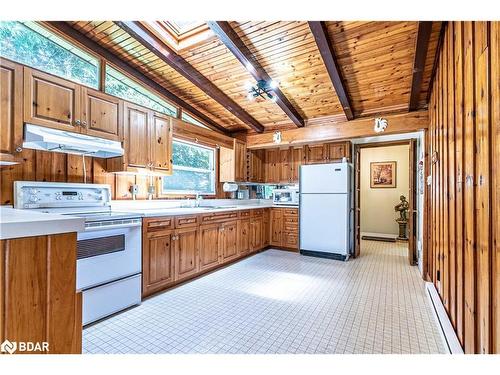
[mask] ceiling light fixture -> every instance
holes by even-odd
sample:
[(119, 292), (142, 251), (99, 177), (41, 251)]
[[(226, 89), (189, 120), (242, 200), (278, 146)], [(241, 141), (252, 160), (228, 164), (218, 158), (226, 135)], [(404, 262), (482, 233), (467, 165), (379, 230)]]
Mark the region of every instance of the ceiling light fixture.
[(275, 103), (278, 100), (277, 95), (273, 92), (278, 86), (278, 82), (272, 80), (268, 81), (264, 80), (258, 80), (256, 86), (249, 85), (246, 81), (245, 84), (245, 88), (248, 92), (247, 96), (248, 100), (253, 100), (261, 96), (263, 99), (268, 99)]

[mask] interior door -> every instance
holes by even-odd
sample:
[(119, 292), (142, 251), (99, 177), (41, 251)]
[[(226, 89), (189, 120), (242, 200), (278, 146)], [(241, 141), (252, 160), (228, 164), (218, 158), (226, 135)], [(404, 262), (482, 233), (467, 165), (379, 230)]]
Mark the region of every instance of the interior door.
[(355, 161), (354, 165), (355, 173), (354, 204), (354, 257), (358, 257), (360, 254), (360, 238), (361, 240), (360, 231), (360, 213), (361, 215), (360, 206), (360, 170), (361, 166), (360, 153), (360, 149), (356, 146), (355, 155)]
[(416, 207), (416, 165), (417, 159), (416, 140), (412, 139), (410, 142), (409, 157), (409, 197), (408, 204), (409, 202), (408, 219), (408, 235), (409, 239), (408, 244), (408, 260), (411, 266), (417, 263), (416, 248), (416, 216), (417, 212)]

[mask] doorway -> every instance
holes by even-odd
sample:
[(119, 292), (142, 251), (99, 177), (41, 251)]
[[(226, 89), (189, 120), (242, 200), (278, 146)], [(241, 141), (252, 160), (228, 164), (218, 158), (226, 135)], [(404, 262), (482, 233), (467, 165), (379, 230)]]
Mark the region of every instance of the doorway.
[[(408, 250), (407, 255), (409, 264), (413, 265), (417, 264), (416, 239), (416, 176), (416, 140), (395, 141), (361, 144), (356, 144), (354, 152), (355, 186), (354, 204), (355, 256), (361, 256), (361, 243), (362, 239), (389, 242), (407, 243)], [(399, 208), (407, 207), (406, 211), (401, 212), (394, 209), (399, 204)], [(403, 195), (405, 200), (400, 200)]]

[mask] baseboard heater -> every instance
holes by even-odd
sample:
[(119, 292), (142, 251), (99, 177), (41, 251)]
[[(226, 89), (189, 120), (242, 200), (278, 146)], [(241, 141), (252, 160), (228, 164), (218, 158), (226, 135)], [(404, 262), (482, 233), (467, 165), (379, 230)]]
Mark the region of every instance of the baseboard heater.
[(440, 331), (444, 342), (446, 345), (446, 347), (451, 354), (464, 354), (463, 349), (457, 337), (452, 324), (448, 316), (437, 291), (433, 283), (429, 282), (426, 282), (426, 288), (427, 294), (429, 298), (433, 308), (434, 315), (440, 327)]
[(362, 240), (368, 240), (375, 241), (388, 242), (395, 243), (397, 239), (393, 238), (383, 237), (374, 236), (370, 236), (364, 235), (363, 237), (362, 235)]

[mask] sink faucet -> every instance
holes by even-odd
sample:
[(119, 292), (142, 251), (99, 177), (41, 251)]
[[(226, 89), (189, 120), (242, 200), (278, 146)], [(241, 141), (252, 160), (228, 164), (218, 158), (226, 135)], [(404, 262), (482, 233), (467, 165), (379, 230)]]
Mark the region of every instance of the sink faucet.
[(201, 202), (203, 198), (199, 192), (196, 192), (195, 205), (195, 207), (200, 207), (201, 203)]

